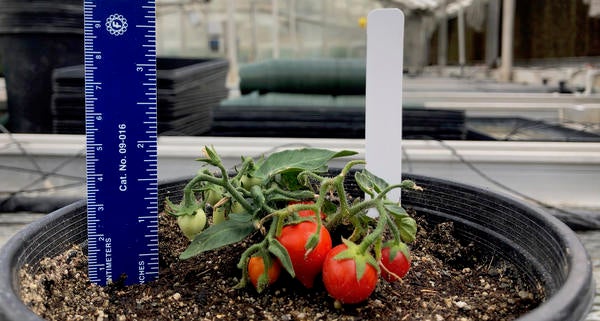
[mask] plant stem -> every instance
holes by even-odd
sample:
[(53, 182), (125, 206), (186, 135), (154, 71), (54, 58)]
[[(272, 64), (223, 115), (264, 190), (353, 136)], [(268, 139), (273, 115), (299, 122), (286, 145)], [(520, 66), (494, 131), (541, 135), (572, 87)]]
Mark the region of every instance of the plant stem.
[(359, 253), (364, 254), (372, 244), (378, 240), (380, 240), (385, 228), (387, 221), (387, 214), (380, 199), (376, 206), (380, 217), (377, 224), (375, 230), (371, 233), (364, 237), (363, 241), (359, 245)]

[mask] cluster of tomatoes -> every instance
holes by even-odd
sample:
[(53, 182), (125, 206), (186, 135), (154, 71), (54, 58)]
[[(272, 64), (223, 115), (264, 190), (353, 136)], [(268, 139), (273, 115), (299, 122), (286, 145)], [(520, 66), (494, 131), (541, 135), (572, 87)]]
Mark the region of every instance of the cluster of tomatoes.
[[(315, 234), (319, 225), (313, 220), (305, 220), (298, 223), (284, 226), (277, 240), (287, 249), (297, 279), (307, 288), (312, 288), (316, 278), (321, 273), (323, 283), (330, 296), (344, 304), (354, 304), (359, 303), (367, 299), (375, 289), (379, 276), (389, 282), (394, 282), (405, 276), (410, 268), (410, 259), (402, 252), (385, 245), (381, 251), (381, 258), (377, 266), (367, 263), (362, 275), (357, 274), (357, 262), (352, 256), (344, 255), (340, 259), (340, 253), (348, 250), (348, 244), (332, 245), (332, 239), (329, 232), (324, 226), (320, 227), (318, 244), (310, 250), (306, 250), (306, 245), (310, 237)], [(252, 256), (248, 262), (248, 276), (253, 285), (257, 288), (259, 277), (264, 273), (266, 264), (261, 256)], [(282, 268), (281, 264), (277, 258), (273, 258), (268, 264), (268, 284), (274, 283), (279, 277)], [(314, 217), (315, 213), (310, 209), (297, 212), (300, 217)], [(321, 213), (322, 219), (325, 214)]]

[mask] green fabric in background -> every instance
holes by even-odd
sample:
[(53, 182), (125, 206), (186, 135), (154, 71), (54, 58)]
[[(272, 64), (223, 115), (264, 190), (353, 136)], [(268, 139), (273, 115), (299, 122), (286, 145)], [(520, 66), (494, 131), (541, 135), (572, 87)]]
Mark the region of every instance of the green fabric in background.
[(364, 59), (341, 59), (323, 58), (321, 59), (285, 59), (267, 60), (241, 66), (239, 70), (241, 94), (245, 94), (257, 91), (262, 94), (273, 92), (334, 95), (365, 95), (365, 81), (366, 67)]

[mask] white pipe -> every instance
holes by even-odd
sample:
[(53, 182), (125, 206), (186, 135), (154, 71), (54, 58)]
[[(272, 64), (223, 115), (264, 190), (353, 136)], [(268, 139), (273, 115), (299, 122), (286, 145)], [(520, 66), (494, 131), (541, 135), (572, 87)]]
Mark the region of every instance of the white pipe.
[(458, 38), (459, 62), (461, 73), (461, 77), (463, 74), (463, 70), (466, 63), (465, 30), (464, 7), (463, 9), (462, 5), (458, 11)]
[(498, 39), (499, 33), (500, 11), (500, 0), (489, 0), (488, 3), (487, 19), (485, 56), (486, 66), (489, 68), (495, 67), (497, 63), (498, 55)]
[(251, 61), (255, 61), (258, 57), (257, 37), (256, 14), (257, 14), (256, 1), (252, 0), (250, 4), (250, 13), (251, 35), (251, 55), (250, 59)]
[(179, 10), (180, 32), (180, 54), (184, 54), (185, 55), (187, 50), (187, 46), (186, 35), (187, 37), (186, 29), (186, 25), (185, 23), (186, 19), (184, 18), (185, 10), (183, 5), (179, 5)]
[(447, 41), (448, 33), (448, 26), (446, 8), (446, 4), (444, 0), (441, 5), (441, 16), (439, 20), (438, 41), (438, 52), (437, 63), (441, 73), (447, 64), (447, 60), (448, 40)]
[(322, 39), (321, 48), (321, 52), (322, 56), (326, 56), (328, 46), (326, 32), (327, 34), (327, 24), (328, 14), (327, 10), (328, 6), (328, 1), (322, 1), (321, 18), (321, 35)]
[[(442, 143), (437, 141), (403, 140), (403, 147), (406, 157), (404, 169), (410, 172), (496, 189), (457, 158), (456, 154), (498, 181), (538, 200), (557, 206), (600, 207), (600, 143), (546, 142), (447, 141)], [(158, 141), (159, 177), (165, 179), (193, 175), (199, 168), (195, 158), (199, 157), (201, 145), (214, 145), (228, 168), (240, 162), (240, 155), (255, 156), (287, 148), (310, 146), (335, 150), (348, 149), (360, 153), (350, 158), (364, 158), (364, 140), (352, 139), (265, 138), (190, 136), (186, 137), (170, 136), (161, 136)], [(19, 141), (30, 157), (35, 158), (46, 172), (61, 165), (61, 174), (84, 177), (85, 171), (85, 135), (61, 135), (17, 134), (10, 136), (0, 133), (0, 146), (6, 146), (0, 155), (0, 163), (6, 166), (25, 167), (23, 152), (12, 140)], [(39, 177), (39, 173), (28, 174), (14, 171), (5, 171), (0, 182), (0, 189), (8, 190)], [(60, 177), (48, 177), (52, 184), (59, 185), (74, 182)], [(341, 167), (349, 158), (332, 161), (331, 167)], [(81, 193), (84, 189), (77, 187), (74, 192)]]
[(586, 73), (585, 88), (584, 94), (588, 96), (592, 94), (594, 85), (594, 80), (596, 76), (600, 75), (600, 70), (596, 69), (588, 69)]
[(228, 88), (233, 89), (237, 88), (239, 82), (239, 78), (238, 69), (236, 32), (235, 15), (235, 0), (228, 0), (227, 7), (227, 47), (229, 63), (229, 71), (227, 79), (227, 84)]
[(503, 3), (502, 32), (502, 39), (500, 80), (506, 82), (510, 82), (512, 79), (513, 57), (513, 42), (514, 26), (515, 4), (515, 0), (504, 0)]
[(297, 27), (296, 14), (297, 16), (296, 9), (296, 0), (290, 0), (289, 7), (290, 5), (289, 12), (289, 18), (290, 38), (294, 51), (294, 56), (298, 56), (298, 44)]
[(273, 49), (273, 58), (275, 59), (279, 58), (280, 54), (279, 41), (279, 9), (278, 0), (272, 0), (272, 14), (273, 26), (272, 33)]

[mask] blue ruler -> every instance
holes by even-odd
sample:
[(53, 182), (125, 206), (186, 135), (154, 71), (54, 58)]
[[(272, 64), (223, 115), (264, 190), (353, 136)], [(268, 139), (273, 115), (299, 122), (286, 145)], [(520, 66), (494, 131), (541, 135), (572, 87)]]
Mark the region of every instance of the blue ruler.
[(157, 146), (157, 100), (155, 0), (84, 0), (85, 99), (87, 196), (89, 278), (91, 282), (101, 285), (123, 280), (126, 285), (150, 282), (158, 277), (158, 225)]

